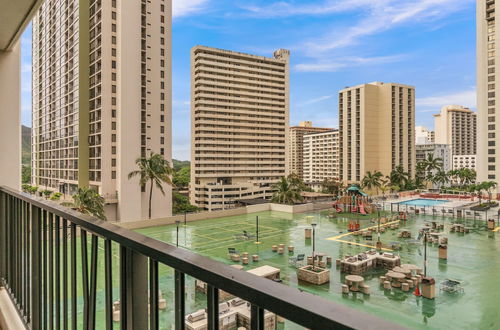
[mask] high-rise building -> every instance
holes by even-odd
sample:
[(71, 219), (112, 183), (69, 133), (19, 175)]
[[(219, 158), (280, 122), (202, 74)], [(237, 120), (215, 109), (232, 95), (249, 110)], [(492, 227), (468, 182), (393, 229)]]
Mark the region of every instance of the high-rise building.
[(413, 86), (391, 83), (374, 82), (346, 88), (339, 92), (339, 161), (340, 165), (339, 174), (342, 181), (347, 182), (360, 182), (368, 171), (379, 171), (387, 175), (400, 164), (413, 178), (415, 174), (415, 90)]
[[(140, 187), (138, 178), (128, 180), (128, 174), (137, 168), (136, 159), (154, 152), (161, 154), (171, 162), (171, 0), (110, 1), (46, 0), (35, 16), (33, 22), (33, 96), (32, 179), (34, 184), (71, 195), (78, 187), (91, 186), (106, 198), (106, 213), (109, 220), (127, 221), (145, 219), (148, 215), (148, 190)], [(171, 214), (171, 188), (165, 185), (165, 197), (155, 187), (152, 204), (152, 218), (163, 217)]]
[(338, 159), (339, 149), (338, 130), (329, 130), (331, 131), (308, 134), (303, 136), (303, 179), (306, 184), (313, 185), (318, 185), (325, 179), (339, 179), (339, 172)]
[(327, 128), (313, 127), (311, 121), (301, 121), (298, 126), (290, 127), (289, 142), (290, 140), (289, 153), (289, 157), (290, 173), (295, 173), (304, 180), (303, 173), (303, 139), (304, 135), (309, 134), (323, 132), (327, 132), (332, 130), (331, 128)]
[(440, 114), (434, 114), (435, 122), (435, 143), (440, 144), (448, 144), (452, 146), (452, 155), (476, 155), (477, 149), (476, 145), (477, 123), (476, 113), (466, 107), (457, 105), (450, 105), (442, 107)]
[(443, 164), (443, 171), (447, 172), (451, 170), (453, 166), (452, 150), (451, 145), (447, 144), (434, 144), (422, 144), (416, 145), (416, 163), (425, 161), (430, 154), (435, 159), (441, 159)]
[(500, 111), (499, 104), (496, 104), (496, 93), (500, 93), (500, 84), (496, 83), (496, 78), (498, 75), (497, 64), (500, 64), (500, 52), (496, 52), (496, 42), (500, 37), (496, 28), (495, 10), (496, 0), (478, 0), (476, 11), (477, 36), (476, 40), (477, 44), (477, 107), (478, 111), (477, 130), (477, 181), (496, 181), (500, 180), (500, 160), (499, 156), (500, 152), (500, 140), (497, 139), (497, 133), (500, 134), (500, 126), (496, 122), (497, 117), (496, 113)]
[(435, 133), (434, 131), (430, 131), (425, 127), (421, 126), (417, 126), (415, 127), (416, 135), (416, 143), (417, 145), (422, 144), (431, 144), (435, 142)]
[(190, 199), (192, 204), (207, 210), (217, 210), (231, 208), (243, 199), (270, 198), (273, 193), (273, 184), (288, 173), (287, 161), (289, 124), (289, 51), (282, 49), (275, 51), (273, 57), (265, 57), (200, 46), (195, 46), (191, 53), (191, 151), (192, 155)]

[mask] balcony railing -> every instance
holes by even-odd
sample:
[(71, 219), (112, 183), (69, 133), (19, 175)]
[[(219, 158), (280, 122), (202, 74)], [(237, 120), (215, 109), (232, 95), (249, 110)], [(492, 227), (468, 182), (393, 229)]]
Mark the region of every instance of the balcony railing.
[[(400, 327), (378, 318), (290, 287), (246, 273), (210, 259), (103, 221), (86, 216), (48, 201), (32, 197), (8, 188), (0, 187), (0, 285), (5, 287), (27, 328), (36, 329), (78, 329), (113, 328), (113, 299), (120, 298), (120, 329), (159, 329), (159, 266), (165, 265), (174, 269), (173, 294), (175, 315), (167, 324), (176, 329), (185, 329), (186, 274), (207, 283), (207, 309), (208, 329), (219, 329), (219, 289), (250, 302), (251, 314), (251, 329), (264, 329), (264, 310), (269, 311), (295, 323), (311, 329), (337, 329), (345, 328), (368, 329), (396, 329)], [(98, 273), (104, 278), (104, 321), (100, 322), (96, 320)], [(113, 271), (119, 279), (119, 297), (113, 295)], [(119, 267), (113, 268), (112, 257), (119, 257)], [(118, 255), (112, 254), (113, 245), (119, 247)], [(105, 250), (100, 254), (97, 249)]]

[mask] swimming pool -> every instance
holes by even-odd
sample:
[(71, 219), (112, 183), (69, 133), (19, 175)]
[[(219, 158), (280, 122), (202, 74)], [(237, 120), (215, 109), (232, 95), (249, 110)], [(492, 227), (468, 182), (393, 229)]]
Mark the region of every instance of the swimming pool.
[(449, 202), (446, 200), (440, 200), (428, 199), (418, 198), (420, 199), (415, 199), (402, 202), (398, 203), (399, 204), (407, 205), (422, 206), (434, 206), (443, 204)]

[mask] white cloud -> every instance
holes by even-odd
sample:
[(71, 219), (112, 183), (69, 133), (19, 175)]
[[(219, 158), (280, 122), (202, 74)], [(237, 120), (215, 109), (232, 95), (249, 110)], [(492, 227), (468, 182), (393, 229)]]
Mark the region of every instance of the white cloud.
[(210, 0), (173, 0), (172, 9), (172, 14), (174, 19), (180, 17), (185, 16), (199, 12), (205, 9), (207, 4)]
[(329, 51), (357, 44), (361, 38), (383, 32), (405, 24), (412, 24), (435, 21), (465, 8), (475, 0), (380, 0), (378, 1), (372, 1), (368, 4), (358, 4), (358, 7), (366, 8), (367, 13), (360, 21), (356, 22), (350, 27), (336, 31), (326, 35), (321, 38), (308, 41), (305, 46), (311, 54)]
[(393, 55), (391, 56), (367, 57), (347, 57), (339, 59), (332, 61), (328, 59), (326, 60), (318, 60), (317, 62), (307, 63), (303, 63), (295, 65), (295, 70), (302, 72), (332, 72), (337, 71), (343, 68), (350, 67), (369, 65), (391, 63), (403, 60), (407, 56), (403, 55)]
[(466, 106), (472, 108), (476, 108), (476, 92), (475, 87), (467, 90), (445, 94), (439, 94), (434, 96), (430, 96), (416, 99), (417, 112), (431, 112), (432, 110), (436, 112), (442, 107), (446, 105), (451, 105), (453, 104)]
[(335, 96), (336, 96), (336, 94), (334, 95), (329, 95), (323, 96), (308, 100), (299, 104), (299, 106), (303, 106), (313, 104), (324, 101), (330, 99)]
[[(299, 15), (323, 15), (335, 13), (352, 10), (372, 4), (374, 0), (327, 0), (320, 4), (315, 4), (299, 5), (295, 3), (282, 1), (266, 6), (261, 7), (249, 5), (243, 6), (243, 8), (251, 13), (256, 17), (264, 18), (292, 16)], [(379, 1), (386, 1), (384, 0), (376, 0)]]

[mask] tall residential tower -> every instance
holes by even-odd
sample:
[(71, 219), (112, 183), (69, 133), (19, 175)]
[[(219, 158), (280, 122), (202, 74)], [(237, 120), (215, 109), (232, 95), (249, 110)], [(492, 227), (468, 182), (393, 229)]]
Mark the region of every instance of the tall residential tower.
[(264, 57), (196, 45), (191, 51), (191, 151), (192, 155), (190, 199), (192, 204), (207, 210), (218, 210), (234, 207), (238, 200), (257, 198), (270, 198), (273, 193), (272, 185), (288, 173), (287, 159), (289, 119), (289, 51), (281, 49), (274, 52), (274, 57)]
[(332, 130), (331, 128), (327, 128), (313, 127), (311, 121), (301, 121), (298, 126), (290, 127), (289, 148), (289, 157), (290, 172), (297, 174), (300, 178), (304, 179), (304, 173), (303, 165), (304, 161), (303, 157), (304, 141), (304, 135), (314, 133), (327, 132)]
[[(109, 220), (131, 221), (146, 218), (148, 213), (148, 194), (139, 185), (137, 178), (129, 180), (127, 175), (137, 168), (135, 160), (152, 152), (159, 153), (171, 162), (171, 0), (104, 1), (96, 0), (46, 0), (33, 20), (33, 125), (32, 150), (33, 184), (70, 194), (74, 193), (78, 187), (91, 186), (106, 198), (106, 212)], [(162, 196), (155, 187), (152, 216), (156, 218), (171, 215), (171, 189), (165, 186), (166, 196)]]
[(500, 64), (500, 52), (496, 52), (496, 40), (500, 39), (500, 36), (496, 28), (495, 8), (496, 0), (477, 0), (476, 16), (477, 32), (477, 107), (478, 111), (477, 128), (477, 161), (476, 165), (478, 174), (477, 181), (500, 181), (500, 149), (496, 148), (500, 145), (500, 140), (497, 139), (497, 133), (500, 134), (500, 122), (498, 126), (496, 120), (497, 118), (496, 113), (500, 111), (499, 105), (496, 104), (496, 93), (500, 93), (500, 84), (496, 84), (497, 71), (497, 63)]
[(340, 165), (339, 174), (342, 181), (349, 183), (359, 183), (367, 172), (380, 171), (384, 175), (389, 175), (392, 170), (400, 165), (414, 178), (415, 172), (415, 90), (413, 86), (391, 83), (375, 82), (346, 88), (339, 92), (339, 161)]

